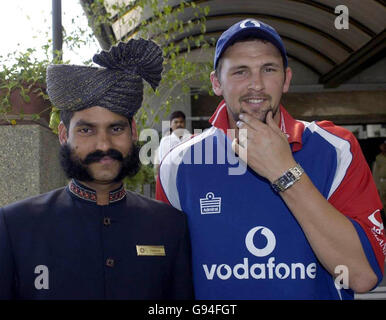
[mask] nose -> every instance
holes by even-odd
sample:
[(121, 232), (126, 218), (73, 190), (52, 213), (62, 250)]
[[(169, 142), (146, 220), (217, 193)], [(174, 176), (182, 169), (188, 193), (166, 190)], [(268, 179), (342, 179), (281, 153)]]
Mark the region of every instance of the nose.
[(260, 90), (264, 89), (264, 85), (262, 77), (259, 71), (254, 73), (252, 73), (249, 80), (248, 89), (252, 89), (258, 91), (262, 91)]
[(108, 134), (104, 132), (100, 132), (97, 137), (96, 145), (96, 149), (99, 150), (106, 152), (107, 151), (110, 149), (112, 144), (110, 138)]

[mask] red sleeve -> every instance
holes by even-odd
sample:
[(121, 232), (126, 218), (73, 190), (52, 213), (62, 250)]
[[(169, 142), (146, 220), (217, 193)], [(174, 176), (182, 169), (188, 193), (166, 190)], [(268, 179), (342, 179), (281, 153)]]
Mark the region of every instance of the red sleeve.
[(348, 167), (343, 179), (328, 201), (339, 211), (359, 224), (365, 233), (370, 243), (381, 271), (383, 274), (383, 269), (386, 251), (386, 240), (384, 228), (381, 217), (382, 203), (380, 199), (369, 167), (365, 159), (359, 144), (354, 135), (349, 131), (343, 128), (335, 126), (330, 122), (317, 123), (326, 130), (335, 135), (349, 142), (352, 161)]
[(168, 200), (161, 183), (160, 178), (158, 173), (157, 177), (156, 186), (156, 199), (166, 203), (170, 205), (170, 204), (169, 200)]

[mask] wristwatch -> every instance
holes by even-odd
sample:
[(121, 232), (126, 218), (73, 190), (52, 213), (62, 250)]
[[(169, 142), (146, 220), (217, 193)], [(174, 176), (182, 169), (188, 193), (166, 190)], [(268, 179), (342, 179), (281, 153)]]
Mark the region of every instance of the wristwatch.
[(304, 171), (300, 164), (297, 164), (295, 167), (291, 168), (287, 171), (285, 172), (283, 176), (282, 176), (276, 180), (271, 185), (275, 192), (279, 193), (284, 191), (290, 187), (297, 181), (299, 180)]

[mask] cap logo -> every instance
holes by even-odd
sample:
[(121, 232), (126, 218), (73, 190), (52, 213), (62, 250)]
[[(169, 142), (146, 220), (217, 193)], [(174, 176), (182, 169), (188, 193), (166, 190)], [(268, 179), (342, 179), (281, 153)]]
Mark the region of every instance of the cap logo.
[(251, 20), (245, 20), (240, 24), (240, 28), (243, 28), (250, 27), (246, 24), (252, 24), (256, 27), (260, 27), (261, 26), (259, 22), (255, 20), (249, 19)]

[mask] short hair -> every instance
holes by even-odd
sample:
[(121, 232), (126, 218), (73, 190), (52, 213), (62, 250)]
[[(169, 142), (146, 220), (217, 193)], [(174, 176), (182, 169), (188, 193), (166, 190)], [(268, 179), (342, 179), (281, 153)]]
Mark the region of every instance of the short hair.
[(171, 121), (176, 118), (183, 118), (185, 121), (185, 117), (186, 118), (184, 113), (181, 111), (174, 111), (170, 116), (169, 118), (170, 120)]

